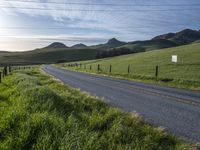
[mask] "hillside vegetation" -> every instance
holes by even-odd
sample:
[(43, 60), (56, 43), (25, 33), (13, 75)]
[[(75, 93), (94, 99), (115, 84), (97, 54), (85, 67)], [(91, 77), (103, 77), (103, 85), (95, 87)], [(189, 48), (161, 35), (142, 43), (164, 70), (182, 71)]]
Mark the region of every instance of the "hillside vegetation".
[(70, 88), (54, 80), (48, 76), (43, 74), (38, 70), (28, 70), (24, 71), (19, 71), (5, 78), (0, 86), (0, 136), (0, 149), (4, 150), (17, 149), (46, 149), (50, 150), (59, 149), (116, 149), (127, 150), (125, 149), (152, 150), (158, 149), (163, 150), (172, 150), (195, 149), (195, 147), (182, 141), (160, 129), (151, 127), (142, 121), (137, 115), (126, 113), (114, 108), (112, 108), (100, 100), (93, 98), (76, 90)]
[[(155, 80), (155, 68), (158, 64), (159, 69), (158, 74), (158, 80), (161, 80), (165, 82), (176, 82), (176, 87), (180, 84), (184, 84), (188, 85), (192, 89), (199, 89), (200, 85), (200, 43), (194, 44), (165, 49), (133, 54), (110, 58), (104, 59), (95, 60), (91, 61), (79, 62), (78, 63), (86, 64), (86, 70), (85, 67), (74, 67), (73, 69), (84, 71), (93, 72), (97, 72), (97, 67), (99, 63), (100, 69), (99, 73), (108, 74), (110, 69), (110, 65), (112, 65), (112, 70), (110, 74), (113, 75), (117, 75), (124, 76), (130, 78), (151, 79)], [(179, 63), (175, 64), (171, 62), (171, 55), (178, 55), (178, 62)], [(128, 75), (128, 67), (130, 64), (130, 72)], [(92, 69), (90, 71), (90, 64)]]
[(72, 49), (68, 48), (50, 49), (44, 48), (46, 49), (40, 49), (32, 51), (24, 52), (4, 53), (0, 53), (0, 66), (7, 65), (16, 65), (35, 64), (44, 64), (49, 63), (66, 62), (70, 61), (83, 60), (94, 59), (96, 55), (96, 50), (90, 49)]

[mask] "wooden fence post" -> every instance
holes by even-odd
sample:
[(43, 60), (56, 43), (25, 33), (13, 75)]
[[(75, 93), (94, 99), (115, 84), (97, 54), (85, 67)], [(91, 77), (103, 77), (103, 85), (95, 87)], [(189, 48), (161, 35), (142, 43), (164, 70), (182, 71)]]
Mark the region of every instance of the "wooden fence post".
[(158, 64), (155, 69), (155, 74), (157, 80), (158, 74)]
[(2, 81), (2, 72), (0, 72), (0, 84)]
[(4, 67), (4, 76), (7, 76), (7, 67), (8, 66)]
[(90, 65), (90, 72), (92, 69), (92, 65)]
[(11, 72), (11, 66), (9, 66), (9, 75)]
[(128, 75), (130, 72), (130, 65), (128, 65)]
[(2, 74), (2, 78), (4, 78), (4, 69), (3, 67)]
[(100, 70), (100, 64), (98, 64), (97, 69), (98, 73)]
[(112, 65), (110, 65), (109, 72), (110, 74), (112, 71)]

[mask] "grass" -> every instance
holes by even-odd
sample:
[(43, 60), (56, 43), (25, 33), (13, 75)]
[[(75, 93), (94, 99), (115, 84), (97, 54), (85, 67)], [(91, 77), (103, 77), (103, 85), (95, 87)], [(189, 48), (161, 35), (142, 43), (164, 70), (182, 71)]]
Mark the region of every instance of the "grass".
[(0, 149), (4, 150), (19, 149), (46, 149), (51, 150), (60, 149), (89, 149), (93, 150), (98, 149), (118, 149), (124, 150), (128, 149), (143, 150), (188, 150), (197, 149), (196, 147), (179, 139), (174, 136), (168, 134), (161, 129), (152, 127), (144, 122), (135, 114), (127, 113), (112, 107), (100, 100), (99, 100), (79, 91), (66, 86), (46, 75), (37, 69), (30, 69), (32, 70), (18, 71), (5, 78), (0, 86)]
[[(122, 56), (104, 59), (95, 60), (89, 61), (77, 62), (83, 64), (82, 68), (78, 67), (71, 68), (79, 71), (83, 71), (95, 73), (108, 74), (114, 76), (118, 76), (127, 78), (132, 79), (136, 79), (149, 82), (162, 84), (172, 86), (191, 89), (196, 90), (200, 90), (200, 53), (199, 51), (200, 47), (200, 43), (194, 44), (159, 50), (157, 50), (141, 53), (133, 54)], [(171, 55), (178, 55), (178, 63), (174, 65), (171, 61)], [(158, 79), (155, 78), (155, 67), (157, 65), (159, 66)], [(97, 69), (98, 63), (100, 66), (100, 71), (97, 73)], [(113, 72), (109, 73), (109, 68), (112, 64), (112, 71)], [(128, 65), (130, 65), (130, 72), (128, 75)], [(86, 69), (84, 69), (84, 65), (86, 65)], [(92, 68), (90, 71), (90, 64)]]

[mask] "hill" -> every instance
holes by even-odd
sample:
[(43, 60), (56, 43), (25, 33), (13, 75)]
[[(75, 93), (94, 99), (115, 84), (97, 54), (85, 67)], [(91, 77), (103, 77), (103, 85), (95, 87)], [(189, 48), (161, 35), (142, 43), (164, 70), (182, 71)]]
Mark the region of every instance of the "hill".
[(152, 39), (163, 39), (172, 41), (177, 44), (181, 45), (185, 44), (189, 44), (197, 40), (200, 40), (200, 31), (188, 29), (186, 29), (179, 32), (175, 33), (170, 33), (157, 36)]
[[(22, 52), (4, 52), (0, 53), (0, 66), (11, 65), (16, 65), (35, 64), (39, 64), (52, 63), (73, 61), (82, 60), (95, 59), (96, 55), (99, 50), (87, 46), (83, 44), (79, 44), (75, 45), (70, 48), (65, 45), (65, 44), (57, 42), (55, 42), (43, 48), (30, 51)], [(112, 47), (121, 45), (124, 43), (115, 39), (111, 39), (105, 44), (101, 47)]]
[(74, 45), (70, 48), (79, 49), (89, 48), (86, 46), (88, 45), (85, 45), (81, 43), (79, 44)]
[(0, 66), (9, 65), (16, 65), (35, 64), (39, 64), (54, 63), (68, 61), (72, 61), (83, 60), (94, 59), (96, 55), (96, 50), (92, 49), (76, 49), (66, 48), (50, 49), (44, 48), (46, 49), (39, 49), (31, 51), (23, 52), (2, 53), (0, 53)]
[(122, 42), (116, 39), (117, 38), (113, 38), (109, 40), (108, 41), (105, 45), (112, 47), (115, 47), (120, 46), (126, 44), (126, 42)]
[(121, 46), (126, 44), (126, 42), (124, 42), (120, 41), (115, 38), (111, 38), (113, 39), (110, 39), (106, 42), (108, 43), (96, 45), (92, 46), (90, 46), (90, 48), (104, 50), (110, 50), (108, 49), (113, 48)]
[(46, 47), (42, 48), (45, 49), (51, 49), (64, 48), (69, 48), (64, 44), (59, 42), (55, 42), (51, 44)]

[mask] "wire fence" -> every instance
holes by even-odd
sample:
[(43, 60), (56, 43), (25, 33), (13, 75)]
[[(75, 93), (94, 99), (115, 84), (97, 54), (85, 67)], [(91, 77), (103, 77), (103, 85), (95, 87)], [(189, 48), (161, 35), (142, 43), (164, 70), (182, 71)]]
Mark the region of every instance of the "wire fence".
[(192, 64), (183, 65), (179, 64), (169, 64), (161, 65), (163, 64), (153, 65), (140, 65), (126, 64), (122, 65), (112, 64), (97, 64), (99, 63), (91, 64), (72, 63), (74, 64), (69, 63), (71, 64), (62, 64), (62, 67), (69, 68), (76, 70), (94, 73), (108, 74), (113, 75), (120, 75), (127, 76), (131, 77), (136, 76), (164, 80), (162, 81), (168, 82), (174, 80), (174, 79), (179, 80), (183, 80), (200, 82), (200, 65)]
[(7, 76), (11, 74), (12, 74), (13, 71), (18, 70), (23, 70), (30, 69), (33, 67), (31, 66), (7, 66), (0, 68), (0, 83), (2, 83), (2, 80)]

